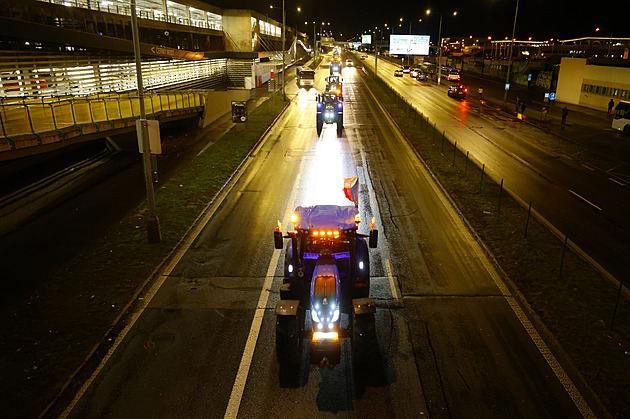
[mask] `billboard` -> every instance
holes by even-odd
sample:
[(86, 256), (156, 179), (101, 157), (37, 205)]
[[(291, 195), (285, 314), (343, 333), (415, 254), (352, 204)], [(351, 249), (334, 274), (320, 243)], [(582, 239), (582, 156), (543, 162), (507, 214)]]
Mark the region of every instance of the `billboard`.
[(390, 37), (390, 55), (429, 55), (429, 44), (430, 36), (426, 35), (398, 35), (392, 34)]
[(362, 36), (362, 44), (371, 44), (372, 42), (371, 35), (367, 34), (368, 35), (364, 34)]

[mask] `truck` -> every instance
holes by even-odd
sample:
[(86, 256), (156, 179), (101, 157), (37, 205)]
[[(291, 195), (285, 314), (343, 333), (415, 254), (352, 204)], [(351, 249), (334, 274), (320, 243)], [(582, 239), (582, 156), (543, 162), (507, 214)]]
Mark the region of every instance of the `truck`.
[(299, 67), (296, 72), (296, 82), (299, 88), (304, 88), (308, 90), (314, 87), (315, 81), (315, 71), (311, 69), (303, 67)]
[(318, 136), (321, 135), (324, 124), (328, 124), (337, 123), (337, 135), (341, 137), (343, 130), (343, 105), (341, 99), (336, 94), (329, 92), (325, 92), (317, 95), (316, 127)]
[(368, 248), (376, 248), (378, 239), (378, 230), (374, 230), (374, 218), (370, 224), (370, 231), (368, 235), (358, 233), (358, 227), (361, 221), (357, 206), (317, 205), (297, 207), (291, 218), (294, 230), (283, 235), (280, 223), (274, 232), (275, 249), (283, 249), (284, 239), (288, 240), (285, 248), (283, 284), (280, 289), (280, 299), (276, 306), (276, 356), (281, 368), (298, 368), (302, 361), (302, 349), (305, 342), (309, 344), (309, 363), (331, 368), (340, 363), (341, 355), (340, 339), (351, 337), (352, 359), (354, 366), (369, 365), (379, 355), (375, 324), (376, 303), (374, 299), (369, 297), (370, 285), (370, 269)]

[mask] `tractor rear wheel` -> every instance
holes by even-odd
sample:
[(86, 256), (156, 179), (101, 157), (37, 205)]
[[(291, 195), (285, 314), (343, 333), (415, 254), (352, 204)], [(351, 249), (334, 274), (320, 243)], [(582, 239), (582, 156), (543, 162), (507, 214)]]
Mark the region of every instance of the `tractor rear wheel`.
[(375, 361), (378, 357), (379, 351), (375, 325), (375, 318), (373, 313), (367, 314), (353, 314), (352, 344), (352, 350), (353, 362), (355, 366), (366, 365)]

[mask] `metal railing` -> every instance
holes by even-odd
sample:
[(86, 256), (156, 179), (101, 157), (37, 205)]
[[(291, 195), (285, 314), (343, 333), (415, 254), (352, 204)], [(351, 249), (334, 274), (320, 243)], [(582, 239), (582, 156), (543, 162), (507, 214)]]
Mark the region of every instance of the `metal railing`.
[[(2, 137), (9, 140), (12, 149), (16, 149), (12, 139), (17, 136), (34, 135), (41, 139), (42, 134), (56, 131), (60, 133), (64, 130), (73, 127), (78, 127), (82, 134), (85, 126), (95, 127), (96, 131), (128, 126), (132, 120), (140, 116), (140, 105), (139, 98), (133, 94), (109, 94), (84, 97), (53, 98), (49, 99), (24, 99), (20, 102), (0, 103), (0, 125)], [(144, 99), (147, 116), (156, 115), (165, 112), (201, 107), (205, 106), (205, 95), (201, 92), (189, 92), (183, 93), (174, 92), (170, 93), (147, 93)]]
[[(157, 10), (143, 10), (140, 4), (137, 8), (138, 18), (141, 18), (177, 24), (221, 31), (223, 30), (222, 24), (220, 16), (205, 10), (199, 11), (213, 16), (211, 18), (200, 16), (186, 16), (185, 10), (175, 10), (183, 15), (171, 14), (166, 15)], [(103, 1), (93, 0), (89, 1), (83, 0), (38, 0), (43, 2), (57, 4), (69, 7), (74, 7), (129, 16), (131, 15), (131, 11), (130, 6), (123, 4), (115, 4), (111, 1)], [(174, 3), (173, 5), (185, 8), (186, 5)], [(155, 4), (161, 7), (161, 2)]]

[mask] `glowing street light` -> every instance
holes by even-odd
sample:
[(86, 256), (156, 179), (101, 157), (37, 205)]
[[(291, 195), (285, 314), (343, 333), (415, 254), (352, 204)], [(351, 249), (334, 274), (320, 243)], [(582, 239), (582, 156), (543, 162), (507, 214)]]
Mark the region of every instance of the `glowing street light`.
[[(437, 83), (440, 84), (441, 80), (441, 68), (442, 46), (441, 32), (442, 20), (442, 14), (438, 13), (440, 17), (439, 26), (438, 42), (439, 46), (438, 65)], [(431, 9), (427, 9), (426, 14), (429, 15), (432, 13)], [(453, 16), (457, 16), (457, 10), (452, 13)]]

